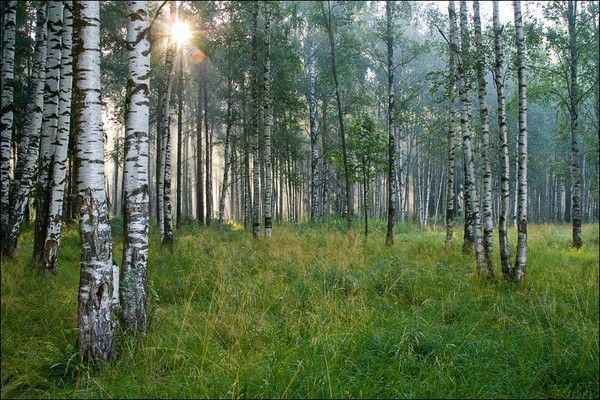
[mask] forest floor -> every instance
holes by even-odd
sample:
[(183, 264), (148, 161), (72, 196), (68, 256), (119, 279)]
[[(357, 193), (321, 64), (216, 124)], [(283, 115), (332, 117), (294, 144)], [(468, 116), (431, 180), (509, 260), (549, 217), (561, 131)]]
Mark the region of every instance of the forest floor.
[[(399, 225), (394, 247), (384, 246), (384, 222), (374, 222), (371, 236), (349, 238), (343, 231), (343, 222), (332, 221), (313, 226), (308, 224), (275, 226), (273, 240), (254, 242), (249, 232), (233, 225), (223, 231), (186, 226), (176, 231), (174, 253), (161, 249), (155, 232), (151, 238), (149, 277), (151, 327), (145, 338), (118, 337), (114, 360), (95, 367), (82, 363), (75, 351), (79, 251), (77, 227), (69, 227), (64, 234), (57, 275), (47, 278), (31, 271), (32, 230), (23, 233), (15, 260), (3, 260), (1, 287), (1, 398), (64, 397), (86, 398), (223, 397), (440, 397), (599, 398), (599, 231), (597, 223), (584, 226), (584, 248), (578, 251), (570, 249), (570, 225), (529, 225), (528, 271), (524, 284), (480, 281), (475, 274), (473, 257), (462, 255), (460, 239), (445, 249), (443, 231), (420, 231), (411, 225)], [(121, 226), (114, 220), (115, 260), (121, 260), (122, 242)], [(511, 230), (511, 246), (515, 248), (515, 232)]]

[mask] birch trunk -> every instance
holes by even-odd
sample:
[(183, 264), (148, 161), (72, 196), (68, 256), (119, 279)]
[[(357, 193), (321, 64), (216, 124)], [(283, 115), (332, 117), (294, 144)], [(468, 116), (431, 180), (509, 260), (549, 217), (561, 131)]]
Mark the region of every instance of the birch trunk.
[(199, 74), (200, 80), (198, 84), (198, 97), (197, 118), (196, 123), (197, 133), (196, 166), (197, 164), (196, 187), (196, 217), (199, 224), (204, 226), (204, 170), (202, 146), (202, 128), (203, 98), (203, 80), (205, 80), (204, 67), (204, 60), (199, 67)]
[(251, 62), (252, 74), (252, 127), (253, 149), (253, 195), (252, 218), (253, 236), (256, 240), (259, 236), (260, 223), (259, 220), (260, 195), (259, 188), (260, 173), (259, 152), (259, 117), (258, 80), (258, 44), (257, 29), (259, 5), (258, 0), (254, 0), (252, 34), (252, 58)]
[(6, 240), (2, 243), (4, 255), (13, 256), (28, 206), (36, 164), (38, 157), (44, 102), (44, 89), (46, 69), (46, 55), (47, 45), (46, 41), (47, 29), (46, 1), (40, 1), (36, 9), (36, 36), (31, 82), (31, 100), (28, 104), (25, 125), (18, 149), (17, 165), (15, 171), (15, 176), (10, 189), (10, 215)]
[(6, 235), (9, 224), (9, 190), (10, 186), (9, 175), (9, 167), (11, 148), (13, 125), (13, 112), (14, 106), (13, 102), (14, 82), (15, 37), (16, 21), (16, 2), (13, 0), (5, 2), (2, 29), (3, 36), (2, 41), (1, 101), (0, 118), (0, 243), (4, 243), (4, 239)]
[[(172, 248), (173, 242), (173, 223), (172, 218), (171, 189), (171, 158), (170, 154), (171, 150), (170, 143), (170, 101), (172, 89), (172, 84), (174, 72), (174, 61), (175, 45), (171, 38), (167, 48), (165, 60), (166, 75), (166, 87), (165, 96), (163, 100), (162, 129), (161, 136), (162, 148), (161, 163), (163, 167), (163, 175), (162, 179), (163, 183), (161, 197), (162, 195), (163, 229), (161, 240), (162, 244)], [(170, 18), (174, 22), (177, 10), (175, 1), (170, 3)]]
[(47, 222), (47, 230), (43, 252), (42, 267), (48, 272), (55, 273), (61, 234), (61, 227), (64, 195), (66, 180), (67, 164), (70, 130), (72, 84), (73, 77), (72, 72), (72, 33), (73, 29), (72, 12), (72, 0), (64, 1), (63, 15), (62, 48), (60, 78), (60, 89), (58, 113), (59, 118), (52, 167), (50, 192), (51, 196)]
[(311, 155), (311, 215), (310, 213), (311, 222), (315, 222), (319, 217), (319, 212), (320, 208), (319, 201), (319, 190), (320, 186), (319, 177), (320, 179), (318, 166), (319, 162), (318, 135), (317, 124), (317, 109), (316, 86), (316, 51), (314, 43), (313, 33), (310, 31), (308, 39), (309, 43), (308, 50), (308, 81), (309, 85), (308, 92), (309, 120)]
[[(461, 130), (463, 137), (463, 149), (465, 176), (465, 225), (470, 221), (474, 242), (476, 258), (479, 273), (485, 276), (485, 271), (483, 252), (483, 247), (480, 229), (480, 217), (472, 148), (471, 105), (470, 95), (471, 87), (470, 79), (467, 72), (467, 64), (469, 49), (469, 39), (467, 23), (467, 17), (466, 0), (461, 0), (460, 5), (461, 47), (460, 55), (457, 59), (457, 71), (460, 102)], [(456, 16), (453, 1), (450, 1), (449, 13), (450, 15), (451, 29), (453, 29), (452, 39), (453, 47), (458, 50), (458, 42), (456, 26)]]
[(44, 105), (42, 121), (39, 158), (38, 163), (36, 200), (36, 216), (34, 236), (34, 262), (41, 267), (43, 263), (44, 247), (46, 237), (50, 197), (50, 180), (58, 123), (59, 86), (60, 79), (61, 59), (61, 42), (63, 6), (62, 1), (49, 1), (48, 5), (46, 77), (44, 95)]
[(147, 1), (130, 1), (127, 34), (129, 78), (127, 88), (127, 107), (123, 180), (124, 200), (124, 240), (122, 278), (120, 296), (122, 309), (121, 322), (125, 331), (145, 332), (148, 321), (146, 308), (147, 302), (147, 281), (149, 214), (148, 154), (149, 108), (150, 41), (148, 37), (149, 29)]
[[(219, 227), (223, 228), (224, 220), (225, 202), (228, 185), (228, 174), (231, 162), (231, 156), (229, 155), (230, 149), (231, 131), (232, 119), (231, 115), (232, 101), (232, 80), (229, 76), (228, 81), (226, 127), (226, 134), (224, 148), (224, 168), (222, 188), (220, 195), (219, 206)], [(233, 206), (230, 211), (233, 213)], [(233, 192), (231, 197), (234, 197)]]
[(178, 94), (177, 99), (178, 99), (177, 122), (177, 156), (176, 179), (176, 226), (180, 228), (182, 221), (182, 168), (186, 162), (182, 158), (182, 153), (184, 145), (182, 135), (183, 123), (182, 119), (183, 115), (183, 55), (180, 51), (179, 57), (178, 74)]
[(263, 92), (264, 104), (264, 160), (265, 164), (264, 209), (265, 237), (269, 238), (272, 234), (272, 178), (271, 145), (271, 127), (273, 123), (271, 93), (270, 70), (270, 45), (271, 15), (269, 1), (264, 1), (265, 25), (265, 33), (264, 44), (265, 48), (264, 69), (264, 88)]
[(81, 246), (81, 268), (79, 290), (78, 333), (78, 346), (83, 357), (92, 361), (104, 360), (110, 357), (113, 349), (115, 321), (113, 312), (114, 270), (112, 259), (112, 241), (108, 213), (107, 198), (104, 186), (104, 151), (101, 112), (100, 51), (100, 3), (93, 1), (77, 1), (74, 6), (74, 17), (75, 41), (73, 50), (75, 71), (74, 78), (74, 127), (76, 134), (76, 160), (78, 164), (78, 200)]
[(579, 164), (578, 123), (578, 106), (579, 100), (577, 76), (578, 50), (576, 40), (576, 25), (577, 1), (573, 0), (569, 0), (567, 7), (569, 42), (570, 68), (570, 83), (569, 92), (571, 143), (571, 170), (572, 192), (572, 246), (578, 250), (582, 245), (581, 230), (582, 221), (581, 204), (581, 174)]
[(206, 196), (206, 213), (205, 217), (206, 225), (210, 226), (213, 216), (213, 206), (212, 183), (212, 131), (209, 131), (208, 108), (208, 81), (206, 78), (206, 64), (205, 64), (203, 85), (204, 107), (204, 121), (205, 143), (205, 156), (206, 186), (205, 190)]
[(489, 150), (489, 114), (486, 99), (485, 60), (484, 48), (482, 43), (481, 22), (479, 4), (479, 0), (473, 1), (475, 33), (475, 40), (477, 56), (477, 70), (478, 92), (481, 125), (482, 127), (482, 153), (484, 173), (483, 174), (483, 205), (482, 203), (483, 250), (485, 261), (484, 270), (482, 271), (484, 276), (493, 277), (493, 226), (492, 203), (492, 175)]
[(387, 53), (388, 92), (388, 178), (387, 182), (388, 196), (388, 202), (386, 242), (387, 245), (393, 245), (394, 241), (394, 232), (396, 196), (396, 184), (395, 180), (396, 172), (395, 164), (396, 160), (395, 138), (394, 131), (395, 124), (394, 117), (395, 110), (394, 109), (394, 59), (393, 46), (394, 46), (392, 25), (393, 17), (392, 1), (388, 0), (386, 3), (386, 31)]
[(455, 189), (454, 185), (455, 171), (455, 154), (458, 143), (457, 139), (456, 120), (456, 111), (455, 102), (456, 98), (455, 87), (456, 83), (455, 64), (455, 57), (453, 49), (450, 49), (449, 56), (448, 87), (447, 87), (449, 103), (448, 114), (447, 157), (447, 183), (446, 206), (446, 237), (445, 241), (446, 245), (450, 244), (452, 240), (454, 224), (454, 193)]
[(506, 101), (504, 91), (504, 77), (502, 73), (503, 57), (502, 53), (501, 40), (502, 29), (499, 19), (499, 12), (498, 1), (494, 0), (493, 5), (493, 20), (494, 42), (495, 61), (494, 68), (494, 77), (498, 102), (497, 115), (498, 119), (500, 151), (501, 179), (500, 213), (499, 214), (499, 248), (501, 259), (501, 266), (503, 277), (508, 278), (511, 274), (511, 258), (510, 249), (507, 232), (507, 227), (509, 218), (510, 196), (510, 163), (508, 147), (508, 138), (506, 116)]
[(526, 56), (525, 41), (521, 11), (520, 5), (520, 1), (513, 1), (516, 37), (518, 78), (518, 105), (519, 109), (518, 124), (519, 133), (518, 140), (518, 177), (517, 222), (518, 238), (516, 260), (512, 278), (517, 281), (522, 281), (526, 271), (527, 249), (527, 197), (528, 193), (527, 176), (527, 165), (528, 145), (527, 138), (528, 134), (527, 127), (527, 97), (526, 74)]

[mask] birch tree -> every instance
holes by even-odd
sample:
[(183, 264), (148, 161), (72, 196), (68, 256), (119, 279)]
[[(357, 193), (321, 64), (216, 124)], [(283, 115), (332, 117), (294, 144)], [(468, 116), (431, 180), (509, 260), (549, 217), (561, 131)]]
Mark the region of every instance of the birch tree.
[(526, 71), (526, 57), (525, 40), (521, 10), (519, 1), (513, 1), (516, 37), (517, 57), (516, 62), (518, 70), (517, 78), (518, 82), (518, 127), (519, 131), (518, 140), (518, 170), (517, 181), (518, 185), (517, 198), (517, 225), (518, 237), (515, 267), (513, 271), (512, 279), (521, 282), (526, 271), (527, 251), (527, 197), (528, 193), (527, 178), (527, 157), (528, 153), (527, 130), (527, 94)]
[(4, 14), (2, 22), (3, 41), (2, 44), (1, 98), (0, 121), (0, 242), (4, 242), (4, 240), (9, 223), (9, 190), (10, 186), (9, 175), (9, 163), (11, 148), (13, 125), (13, 112), (14, 106), (13, 102), (14, 84), (15, 35), (16, 23), (16, 1), (10, 0), (5, 3)]
[(253, 164), (253, 195), (252, 218), (253, 236), (256, 240), (259, 236), (260, 223), (259, 221), (260, 193), (259, 182), (260, 178), (259, 147), (259, 110), (258, 87), (258, 42), (257, 29), (259, 6), (258, 0), (254, 0), (253, 6), (252, 29), (252, 56), (251, 60), (252, 78), (252, 110)]
[(391, 0), (386, 0), (386, 33), (387, 55), (388, 94), (388, 189), (388, 207), (386, 241), (386, 245), (392, 245), (394, 241), (395, 208), (396, 200), (396, 184), (395, 180), (396, 172), (395, 162), (396, 154), (395, 148), (394, 121), (394, 64), (393, 66), (394, 58), (393, 46), (394, 46), (392, 25), (393, 17), (393, 9)]
[(60, 91), (58, 103), (58, 123), (56, 139), (54, 146), (54, 153), (52, 161), (52, 169), (50, 191), (50, 196), (46, 236), (43, 251), (42, 267), (48, 272), (55, 272), (61, 235), (62, 210), (67, 172), (67, 161), (70, 131), (72, 82), (73, 78), (72, 71), (72, 34), (73, 30), (72, 9), (72, 1), (63, 1), (63, 25), (61, 43)]
[(506, 100), (504, 92), (504, 76), (502, 72), (503, 64), (502, 46), (501, 42), (502, 30), (499, 19), (499, 12), (498, 1), (494, 0), (493, 5), (493, 23), (495, 60), (494, 65), (494, 78), (498, 100), (497, 113), (499, 132), (501, 175), (500, 180), (500, 204), (499, 223), (498, 227), (499, 233), (499, 247), (502, 273), (505, 278), (509, 277), (511, 273), (511, 258), (510, 249), (507, 232), (507, 227), (509, 216), (510, 190), (510, 162), (508, 148), (508, 140), (506, 116)]
[(123, 176), (124, 206), (124, 243), (122, 277), (120, 288), (120, 296), (122, 308), (121, 319), (124, 329), (136, 332), (145, 332), (147, 325), (147, 265), (148, 261), (149, 205), (148, 167), (149, 97), (150, 47), (148, 35), (148, 8), (147, 1), (130, 1), (127, 34), (129, 78), (127, 86), (127, 113), (125, 143), (125, 162)]
[(308, 63), (307, 67), (308, 77), (308, 96), (309, 118), (310, 143), (311, 165), (311, 221), (314, 222), (319, 218), (319, 190), (320, 186), (319, 181), (319, 154), (318, 141), (317, 118), (316, 76), (316, 49), (314, 43), (314, 33), (310, 31), (307, 38), (309, 44), (307, 58)]
[(223, 227), (224, 223), (225, 198), (228, 186), (228, 177), (231, 161), (231, 157), (229, 153), (231, 152), (231, 138), (232, 116), (232, 84), (233, 84), (231, 76), (228, 76), (227, 95), (226, 127), (226, 132), (224, 148), (224, 168), (222, 188), (221, 190), (219, 202), (219, 227)]
[(271, 93), (270, 70), (270, 43), (271, 21), (271, 15), (269, 1), (264, 1), (265, 29), (264, 46), (265, 50), (264, 61), (264, 73), (263, 80), (264, 84), (263, 93), (264, 117), (264, 149), (265, 171), (264, 204), (264, 221), (265, 237), (269, 238), (272, 234), (272, 181), (271, 158), (271, 127), (273, 123)]
[(105, 187), (100, 74), (100, 30), (99, 19), (100, 3), (93, 1), (77, 1), (73, 8), (75, 33), (74, 50), (74, 92), (73, 99), (74, 125), (76, 141), (76, 161), (78, 165), (78, 195), (79, 227), (81, 243), (81, 268), (79, 290), (78, 329), (78, 347), (83, 357), (92, 361), (104, 360), (110, 357), (113, 349), (115, 323), (113, 298), (114, 286), (114, 273), (112, 259), (112, 241)]
[(567, 7), (567, 13), (569, 41), (568, 47), (569, 51), (569, 72), (570, 76), (569, 95), (569, 107), (571, 139), (571, 170), (572, 192), (572, 246), (579, 249), (582, 245), (581, 232), (582, 217), (581, 210), (581, 174), (579, 162), (578, 127), (579, 123), (578, 116), (578, 105), (580, 98), (578, 91), (578, 82), (577, 77), (578, 63), (578, 46), (576, 41), (577, 35), (576, 17), (577, 13), (577, 1), (573, 0), (568, 0)]
[(47, 27), (46, 1), (39, 1), (36, 10), (36, 38), (32, 68), (31, 87), (31, 100), (28, 104), (24, 132), (19, 144), (19, 150), (14, 180), (10, 189), (10, 208), (11, 212), (5, 241), (2, 242), (3, 254), (10, 256), (14, 254), (31, 192), (33, 179), (38, 155), (44, 103), (44, 89), (46, 69)]
[(34, 236), (34, 260), (40, 267), (43, 262), (43, 248), (46, 240), (50, 193), (50, 179), (58, 122), (59, 85), (60, 81), (62, 20), (63, 8), (62, 1), (49, 1), (48, 4), (46, 77), (44, 95), (44, 102), (37, 179), (36, 204), (36, 218)]
[(446, 237), (445, 241), (446, 245), (450, 244), (453, 236), (454, 220), (454, 216), (455, 212), (454, 208), (455, 174), (455, 158), (456, 148), (458, 143), (457, 139), (456, 122), (456, 109), (455, 105), (456, 97), (456, 90), (455, 53), (450, 47), (448, 65), (448, 84), (447, 88), (448, 106), (448, 123), (447, 146), (447, 184), (446, 207)]
[(483, 188), (482, 205), (483, 249), (485, 261), (486, 275), (493, 275), (493, 227), (492, 204), (492, 175), (489, 151), (489, 114), (486, 99), (485, 62), (484, 48), (482, 43), (481, 22), (479, 4), (479, 0), (473, 1), (474, 17), (474, 33), (477, 56), (476, 71), (477, 69), (478, 93), (479, 105), (482, 135), (483, 180)]

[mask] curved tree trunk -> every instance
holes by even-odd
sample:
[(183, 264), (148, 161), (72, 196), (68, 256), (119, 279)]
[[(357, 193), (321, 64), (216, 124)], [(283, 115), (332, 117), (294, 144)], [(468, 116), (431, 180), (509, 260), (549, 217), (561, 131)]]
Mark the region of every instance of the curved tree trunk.
[(44, 102), (44, 94), (46, 55), (47, 46), (46, 39), (47, 34), (46, 23), (47, 19), (46, 10), (46, 1), (40, 1), (36, 9), (36, 40), (34, 53), (33, 70), (31, 81), (31, 100), (28, 104), (24, 132), (19, 144), (17, 162), (14, 179), (10, 191), (10, 208), (11, 212), (6, 239), (3, 243), (3, 254), (10, 256), (14, 254), (29, 201), (36, 164), (38, 157)]
[(104, 360), (110, 357), (113, 349), (115, 323), (113, 298), (114, 284), (114, 275), (112, 259), (112, 240), (108, 214), (107, 198), (105, 190), (104, 161), (104, 150), (101, 112), (100, 51), (100, 3), (93, 1), (77, 1), (74, 5), (74, 88), (73, 106), (76, 143), (76, 160), (78, 164), (78, 202), (80, 226), (81, 250), (78, 322), (78, 347), (83, 357), (92, 361)]
[(270, 74), (270, 44), (271, 14), (268, 0), (264, 1), (265, 23), (265, 34), (264, 78), (263, 102), (264, 100), (264, 157), (265, 165), (264, 208), (265, 237), (269, 238), (272, 234), (272, 193), (271, 148), (271, 127), (273, 123), (272, 108)]
[(526, 74), (526, 56), (525, 41), (521, 11), (519, 1), (513, 1), (516, 36), (518, 79), (518, 104), (519, 109), (518, 126), (519, 130), (518, 143), (518, 166), (517, 221), (518, 238), (516, 260), (512, 278), (517, 281), (522, 281), (526, 271), (527, 251), (527, 198), (528, 194), (527, 175), (527, 163), (528, 147), (527, 138), (528, 134), (527, 129), (527, 97)]
[(126, 124), (123, 180), (124, 200), (124, 242), (122, 276), (120, 296), (122, 308), (121, 321), (123, 328), (135, 332), (145, 332), (148, 321), (146, 308), (147, 298), (147, 275), (149, 220), (148, 151), (149, 109), (150, 43), (148, 37), (148, 18), (147, 1), (130, 1), (129, 6), (129, 14), (127, 30), (127, 41), (129, 52), (129, 78), (127, 88), (127, 117)]
[(16, 21), (16, 0), (5, 1), (4, 16), (2, 23), (3, 40), (2, 45), (1, 97), (0, 122), (0, 243), (4, 243), (4, 240), (9, 222), (9, 190), (10, 186), (9, 175), (9, 163), (10, 157), (13, 126), (13, 112), (14, 106), (13, 102), (14, 82), (15, 35)]
[(42, 266), (48, 272), (55, 272), (61, 233), (61, 228), (64, 193), (65, 189), (70, 129), (72, 83), (73, 78), (72, 71), (72, 1), (64, 1), (64, 12), (62, 38), (62, 49), (60, 79), (60, 89), (58, 113), (59, 118), (52, 167), (49, 209), (47, 223), (47, 230), (43, 252)]
[(495, 60), (494, 69), (494, 78), (496, 87), (498, 102), (497, 114), (498, 118), (500, 150), (501, 178), (501, 191), (499, 221), (499, 247), (501, 259), (501, 267), (503, 276), (506, 278), (510, 277), (512, 267), (510, 249), (507, 232), (507, 226), (509, 218), (510, 196), (510, 163), (508, 147), (508, 138), (506, 116), (506, 101), (504, 93), (504, 77), (502, 74), (502, 68), (503, 60), (501, 44), (501, 34), (502, 28), (499, 21), (499, 16), (498, 1), (494, 0), (493, 5), (493, 19), (494, 41)]
[(481, 271), (484, 276), (493, 277), (493, 227), (492, 204), (492, 175), (489, 151), (489, 114), (486, 99), (485, 62), (484, 50), (482, 42), (481, 23), (479, 7), (479, 0), (473, 1), (475, 33), (475, 40), (477, 55), (477, 69), (478, 93), (481, 125), (482, 127), (482, 153), (484, 173), (483, 174), (483, 202), (482, 206), (483, 248), (485, 263), (483, 270)]

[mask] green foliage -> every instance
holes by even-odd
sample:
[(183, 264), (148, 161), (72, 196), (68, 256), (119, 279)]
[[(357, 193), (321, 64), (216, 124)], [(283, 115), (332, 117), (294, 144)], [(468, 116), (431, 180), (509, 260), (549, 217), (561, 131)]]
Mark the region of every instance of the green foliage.
[[(1, 335), (2, 398), (27, 398), (286, 397), (442, 397), (597, 398), (599, 364), (598, 225), (584, 226), (584, 249), (575, 252), (570, 246), (570, 226), (529, 226), (530, 249), (527, 280), (520, 286), (500, 281), (493, 284), (477, 279), (472, 258), (461, 253), (460, 240), (445, 249), (443, 231), (421, 232), (411, 225), (399, 224), (396, 245), (384, 246), (385, 221), (373, 221), (373, 234), (370, 238), (346, 236), (342, 221), (330, 219), (320, 224), (282, 225), (270, 241), (254, 241), (249, 233), (231, 225), (222, 232), (187, 225), (176, 232), (175, 252), (162, 251), (154, 229), (151, 237), (149, 282), (151, 322), (150, 330), (143, 338), (119, 337), (114, 360), (94, 368), (80, 361), (75, 349), (79, 252), (77, 228), (65, 229), (56, 277), (37, 276), (30, 267), (32, 229), (25, 230), (15, 260), (2, 260)], [(115, 259), (120, 259), (122, 244), (120, 221), (114, 221)], [(510, 240), (515, 243), (515, 231), (510, 231)]]
[(383, 172), (387, 166), (387, 137), (384, 132), (376, 128), (374, 120), (368, 114), (363, 114), (362, 116), (354, 120), (348, 128), (348, 150), (353, 161), (350, 165), (350, 172), (355, 182), (368, 183), (368, 180), (374, 176), (377, 172)]

